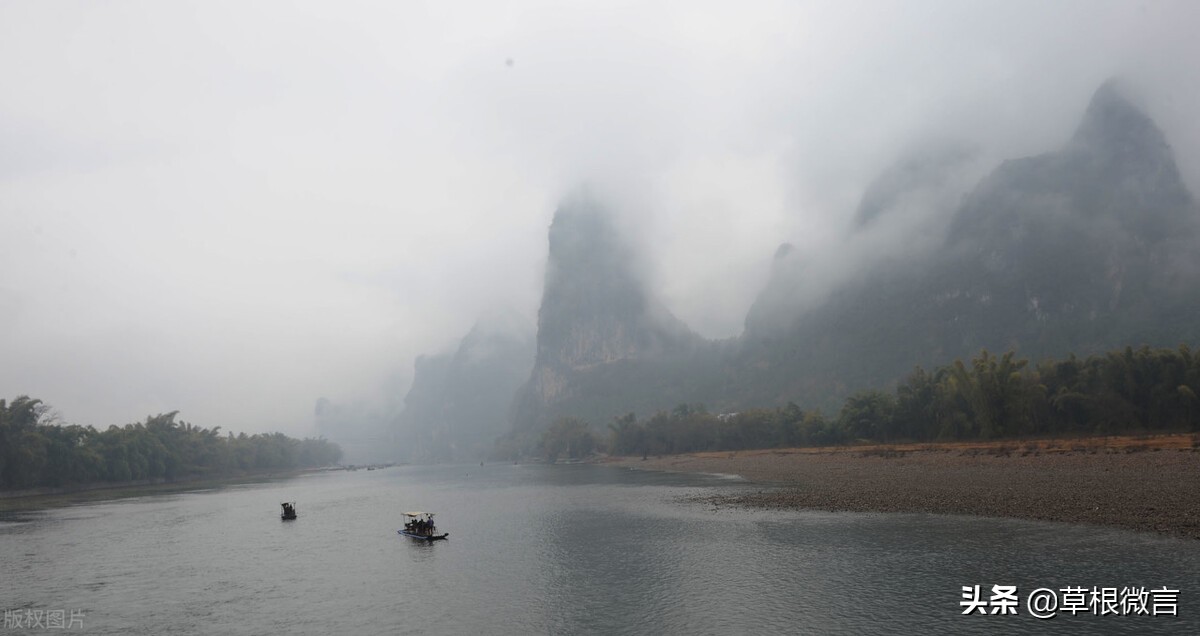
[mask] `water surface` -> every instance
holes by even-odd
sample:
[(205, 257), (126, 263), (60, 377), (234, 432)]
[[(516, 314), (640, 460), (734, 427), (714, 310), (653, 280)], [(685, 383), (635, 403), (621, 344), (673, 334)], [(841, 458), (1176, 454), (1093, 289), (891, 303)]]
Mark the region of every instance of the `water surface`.
[[(0, 518), (0, 609), (82, 610), (84, 634), (261, 634), (279, 631), (294, 634), (523, 634), (960, 633), (1200, 633), (1200, 542), (1085, 526), (945, 516), (727, 510), (678, 501), (681, 496), (743, 487), (719, 477), (655, 473), (592, 465), (538, 466), (489, 465), (324, 473), (282, 481), (92, 503)], [(961, 587), (1007, 584), (1033, 588), (1146, 586), (1180, 588), (1179, 617), (1069, 616), (1038, 622), (1020, 606), (1018, 616), (961, 616)], [(402, 510), (433, 510), (450, 540), (427, 545), (397, 535)], [(280, 522), (279, 501), (298, 501), (299, 520)]]

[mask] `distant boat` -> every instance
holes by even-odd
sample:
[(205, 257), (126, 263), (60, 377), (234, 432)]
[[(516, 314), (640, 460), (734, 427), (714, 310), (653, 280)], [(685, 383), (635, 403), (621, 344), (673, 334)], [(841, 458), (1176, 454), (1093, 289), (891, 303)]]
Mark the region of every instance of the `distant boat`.
[(437, 534), (437, 529), (433, 519), (434, 513), (416, 511), (403, 513), (409, 520), (402, 530), (396, 531), (400, 534), (414, 539), (428, 542), (447, 539), (449, 533)]
[(286, 502), (281, 504), (282, 508), (281, 520), (286, 521), (291, 520), (295, 520), (297, 517), (295, 506), (295, 502)]

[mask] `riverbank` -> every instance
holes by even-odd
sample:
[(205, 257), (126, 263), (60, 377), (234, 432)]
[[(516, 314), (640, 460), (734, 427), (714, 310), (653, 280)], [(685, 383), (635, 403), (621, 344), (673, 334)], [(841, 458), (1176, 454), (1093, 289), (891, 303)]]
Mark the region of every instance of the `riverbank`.
[(174, 481), (156, 480), (140, 480), (124, 482), (102, 482), (87, 484), (80, 484), (59, 488), (40, 488), (17, 491), (0, 491), (0, 512), (19, 512), (94, 501), (99, 501), (157, 494), (165, 494), (208, 489), (244, 483), (254, 483), (295, 477), (303, 474), (325, 471), (331, 468), (306, 468), (282, 471), (248, 472), (217, 477), (199, 477)]
[(702, 496), (702, 500), (715, 506), (738, 506), (777, 509), (812, 509), (834, 511), (959, 514), (1104, 525), (1200, 539), (1200, 437), (1192, 435), (1167, 435), (1151, 437), (1117, 437), (1013, 442), (886, 445), (700, 453), (652, 458), (619, 458), (611, 462), (629, 468), (685, 472), (737, 474), (754, 483), (772, 486), (756, 492)]

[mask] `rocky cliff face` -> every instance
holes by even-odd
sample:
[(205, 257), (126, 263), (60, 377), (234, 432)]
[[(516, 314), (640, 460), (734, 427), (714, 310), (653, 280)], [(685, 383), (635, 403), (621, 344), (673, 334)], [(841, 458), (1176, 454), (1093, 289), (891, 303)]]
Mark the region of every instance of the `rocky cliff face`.
[(509, 415), (514, 393), (528, 377), (534, 356), (533, 330), (508, 316), (492, 318), (478, 322), (452, 352), (417, 358), (412, 386), (405, 399), (404, 409), (395, 423), (402, 452), (411, 460), (430, 461), (474, 460), (483, 456), (490, 450), (495, 439), (509, 429)]
[[(808, 270), (816, 258), (785, 245), (776, 254), (770, 281), (748, 314), (744, 336), (730, 342), (707, 342), (691, 333), (653, 298), (638, 276), (629, 247), (599, 204), (582, 198), (563, 204), (551, 225), (545, 291), (539, 316), (536, 363), (514, 406), (515, 431), (534, 431), (558, 415), (579, 415), (598, 425), (623, 412), (647, 413), (686, 402), (721, 410), (796, 402), (833, 411), (853, 389), (888, 386), (918, 364), (926, 367), (976, 355), (980, 349), (1013, 350), (1030, 357), (1093, 353), (1131, 345), (1173, 346), (1200, 340), (1200, 212), (1184, 186), (1163, 133), (1112, 84), (1097, 89), (1072, 139), (1056, 152), (1004, 162), (960, 197), (944, 203), (946, 212), (921, 249), (898, 249), (877, 257), (814, 304)], [(904, 159), (867, 189), (856, 218), (855, 231), (864, 234), (907, 223), (899, 214), (914, 211), (970, 154), (951, 148)]]
[[(837, 290), (826, 304), (795, 320), (782, 348), (776, 340), (769, 348), (748, 336), (744, 364), (761, 370), (752, 382), (754, 399), (780, 401), (786, 394), (805, 401), (843, 395), (853, 388), (887, 385), (916, 364), (930, 366), (973, 355), (985, 347), (993, 350), (1016, 349), (1024, 356), (1086, 354), (1133, 344), (1172, 346), (1200, 338), (1193, 316), (1198, 315), (1197, 208), (1181, 180), (1168, 144), (1154, 123), (1123, 97), (1117, 85), (1105, 84), (1095, 94), (1072, 140), (1058, 152), (1004, 162), (976, 186), (951, 219), (944, 244), (932, 253), (893, 256)], [(777, 285), (765, 293), (787, 296)]]
[(1073, 138), (1060, 152), (1005, 162), (972, 193), (952, 223), (943, 259), (932, 270), (943, 282), (933, 290), (948, 315), (958, 320), (953, 333), (976, 345), (1021, 347), (1026, 354), (1090, 353), (1131, 344), (1173, 345), (1196, 338), (1196, 328), (1173, 319), (1174, 314), (1196, 305), (1196, 252), (1200, 215), (1179, 174), (1170, 148), (1154, 123), (1122, 96), (1118, 87), (1110, 82), (1097, 90)]
[(977, 188), (953, 222), (949, 241), (970, 248), (995, 252), (1029, 238), (1034, 231), (1060, 225), (1110, 224), (1126, 235), (1150, 242), (1163, 241), (1182, 232), (1195, 232), (1194, 202), (1183, 184), (1170, 149), (1161, 131), (1110, 82), (1098, 88), (1072, 139), (1061, 151), (1005, 162)]
[[(559, 207), (549, 229), (549, 251), (543, 298), (538, 317), (537, 354), (534, 369), (516, 401), (513, 416), (517, 429), (543, 425), (558, 413), (585, 414), (603, 418), (585, 404), (596, 402), (596, 391), (610, 393), (624, 383), (610, 376), (617, 368), (636, 375), (636, 369), (661, 363), (704, 343), (664, 307), (648, 290), (636, 270), (636, 256), (603, 205), (587, 195), (578, 195)], [(673, 373), (660, 380), (670, 383), (677, 379)]]

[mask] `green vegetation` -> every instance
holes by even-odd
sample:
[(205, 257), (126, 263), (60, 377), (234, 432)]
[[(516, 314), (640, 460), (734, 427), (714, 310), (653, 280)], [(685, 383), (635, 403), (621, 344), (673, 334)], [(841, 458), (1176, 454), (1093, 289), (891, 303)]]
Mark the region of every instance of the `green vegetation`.
[(341, 448), (323, 438), (298, 440), (279, 433), (220, 436), (220, 427), (207, 429), (175, 421), (177, 412), (148, 417), (145, 422), (97, 431), (93, 426), (61, 425), (41, 400), (20, 396), (8, 403), (0, 398), (0, 489), (16, 489), (102, 482), (122, 482), (147, 479), (172, 481), (191, 478), (229, 476), (248, 471), (282, 470), (329, 465), (341, 458)]
[(682, 405), (669, 412), (662, 411), (640, 422), (633, 413), (616, 418), (610, 425), (609, 451), (619, 455), (640, 455), (797, 446), (818, 446), (862, 441), (881, 442), (990, 439), (1038, 436), (1200, 430), (1200, 357), (1185, 345), (1175, 349), (1130, 348), (1081, 360), (1072, 355), (1065, 360), (1047, 359), (1033, 367), (1010, 351), (998, 357), (984, 350), (966, 365), (961, 360), (928, 372), (918, 367), (903, 380), (893, 393), (875, 390), (861, 391), (846, 399), (836, 420), (828, 420), (817, 410), (806, 411), (791, 402), (784, 408), (749, 410), (733, 414), (712, 415), (699, 406)]
[(586, 422), (575, 418), (566, 417), (556, 420), (542, 436), (540, 446), (547, 459), (553, 462), (563, 455), (571, 459), (578, 459), (592, 454), (597, 445), (596, 439), (590, 431)]

